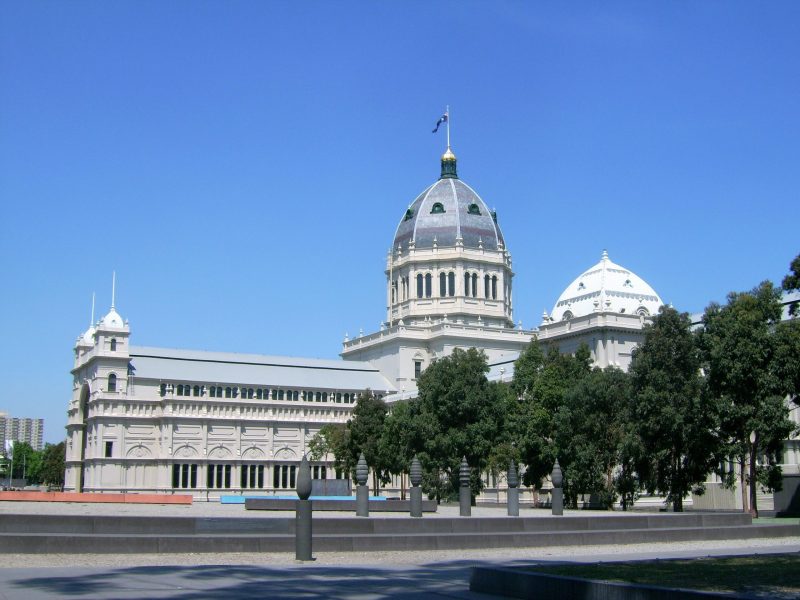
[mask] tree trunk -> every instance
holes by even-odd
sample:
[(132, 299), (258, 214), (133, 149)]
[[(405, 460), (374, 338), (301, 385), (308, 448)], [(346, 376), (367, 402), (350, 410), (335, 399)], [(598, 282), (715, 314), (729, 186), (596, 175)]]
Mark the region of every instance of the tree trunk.
[(746, 461), (746, 457), (743, 456), (740, 461), (740, 482), (743, 508), (743, 512), (747, 513), (749, 512), (748, 503), (748, 497), (746, 481), (745, 467)]
[(754, 518), (758, 518), (757, 499), (757, 482), (756, 465), (758, 441), (757, 437), (750, 449), (750, 467), (749, 471), (750, 473), (749, 478), (750, 488), (750, 512)]

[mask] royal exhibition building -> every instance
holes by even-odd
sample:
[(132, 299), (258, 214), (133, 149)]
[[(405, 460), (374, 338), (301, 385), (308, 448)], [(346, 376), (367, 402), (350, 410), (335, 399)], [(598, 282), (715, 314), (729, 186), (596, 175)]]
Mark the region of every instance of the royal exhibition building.
[[(449, 147), (441, 158), (441, 175), (403, 210), (398, 206), (399, 220), (386, 261), (386, 318), (378, 331), (344, 339), (340, 361), (173, 349), (135, 345), (130, 323), (114, 308), (78, 337), (74, 348), (73, 389), (68, 411), (65, 489), (69, 491), (188, 493), (199, 499), (216, 499), (225, 494), (255, 493), (268, 494), (294, 488), (298, 465), (314, 435), (326, 424), (347, 422), (360, 394), (369, 389), (390, 404), (416, 396), (416, 378), (435, 358), (449, 355), (453, 349), (475, 347), (487, 354), (490, 380), (511, 380), (515, 359), (534, 336), (564, 352), (574, 352), (582, 342), (588, 345), (595, 366), (628, 369), (633, 349), (643, 340), (642, 328), (663, 304), (659, 294), (643, 279), (614, 261), (601, 247), (589, 266), (557, 298), (537, 329), (527, 330), (514, 324), (512, 252), (502, 234), (497, 216), (473, 189), (458, 177), (456, 157)], [(314, 479), (341, 478), (330, 457), (311, 464)], [(797, 473), (800, 451), (797, 440), (787, 441), (783, 459), (786, 472)], [(485, 495), (498, 498), (497, 484), (489, 481)]]

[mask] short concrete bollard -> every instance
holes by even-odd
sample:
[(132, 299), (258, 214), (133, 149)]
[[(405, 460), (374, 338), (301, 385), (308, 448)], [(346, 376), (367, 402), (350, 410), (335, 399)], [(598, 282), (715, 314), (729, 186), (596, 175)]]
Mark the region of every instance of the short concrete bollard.
[(519, 481), (518, 474), (513, 459), (509, 463), (507, 478), (508, 489), (507, 492), (507, 512), (508, 516), (519, 516), (519, 488), (518, 490)]
[(415, 454), (412, 460), (410, 468), (410, 481), (412, 486), (410, 492), (410, 517), (422, 517), (422, 491), (420, 486), (422, 479), (422, 470), (421, 465)]
[(471, 517), (471, 500), (470, 477), (470, 470), (465, 456), (462, 460), (459, 471), (459, 478), (460, 482), (459, 491), (460, 516)]
[(312, 490), (310, 465), (304, 454), (300, 464), (297, 482), (297, 493), (299, 498), (296, 502), (296, 519), (295, 523), (296, 535), (296, 560), (305, 561), (313, 561), (312, 552), (312, 502), (309, 498)]
[(356, 516), (365, 517), (369, 517), (369, 491), (366, 484), (368, 475), (368, 467), (363, 452), (362, 452), (357, 463), (356, 470), (356, 479), (357, 483), (356, 496)]
[(556, 460), (551, 475), (551, 479), (553, 487), (552, 492), (552, 514), (561, 516), (563, 513), (563, 491), (562, 487), (563, 483), (563, 474), (557, 459)]

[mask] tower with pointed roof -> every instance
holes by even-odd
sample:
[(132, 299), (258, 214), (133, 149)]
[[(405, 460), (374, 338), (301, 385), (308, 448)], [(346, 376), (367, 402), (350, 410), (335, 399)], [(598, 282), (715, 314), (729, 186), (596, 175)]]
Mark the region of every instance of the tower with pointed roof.
[[(105, 404), (127, 397), (130, 359), (129, 346), (130, 328), (117, 311), (115, 305), (115, 279), (112, 285), (112, 300), (109, 312), (78, 337), (74, 348), (73, 385), (72, 396), (68, 410), (65, 488), (79, 491), (98, 483), (102, 475), (103, 465), (108, 463), (101, 447), (98, 416), (102, 414)], [(120, 473), (115, 471), (116, 475), (105, 474), (105, 484), (111, 487), (122, 485)]]

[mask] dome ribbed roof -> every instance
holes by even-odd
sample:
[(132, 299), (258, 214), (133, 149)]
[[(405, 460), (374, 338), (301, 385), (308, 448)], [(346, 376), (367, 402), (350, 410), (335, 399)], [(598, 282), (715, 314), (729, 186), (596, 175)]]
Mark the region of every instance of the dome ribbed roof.
[(596, 312), (606, 312), (654, 315), (663, 303), (652, 287), (634, 273), (610, 260), (606, 251), (603, 251), (601, 260), (583, 273), (568, 286), (558, 299), (550, 315), (551, 320), (557, 321), (584, 316)]
[(464, 247), (477, 249), (481, 243), (485, 249), (498, 250), (498, 243), (504, 244), (502, 234), (491, 211), (475, 191), (462, 181), (454, 177), (443, 177), (425, 190), (413, 201), (397, 228), (393, 243), (392, 250), (396, 251), (399, 245), (404, 253), (408, 250), (409, 242), (413, 240), (417, 249), (432, 248), (435, 239), (439, 247), (454, 247), (460, 237)]

